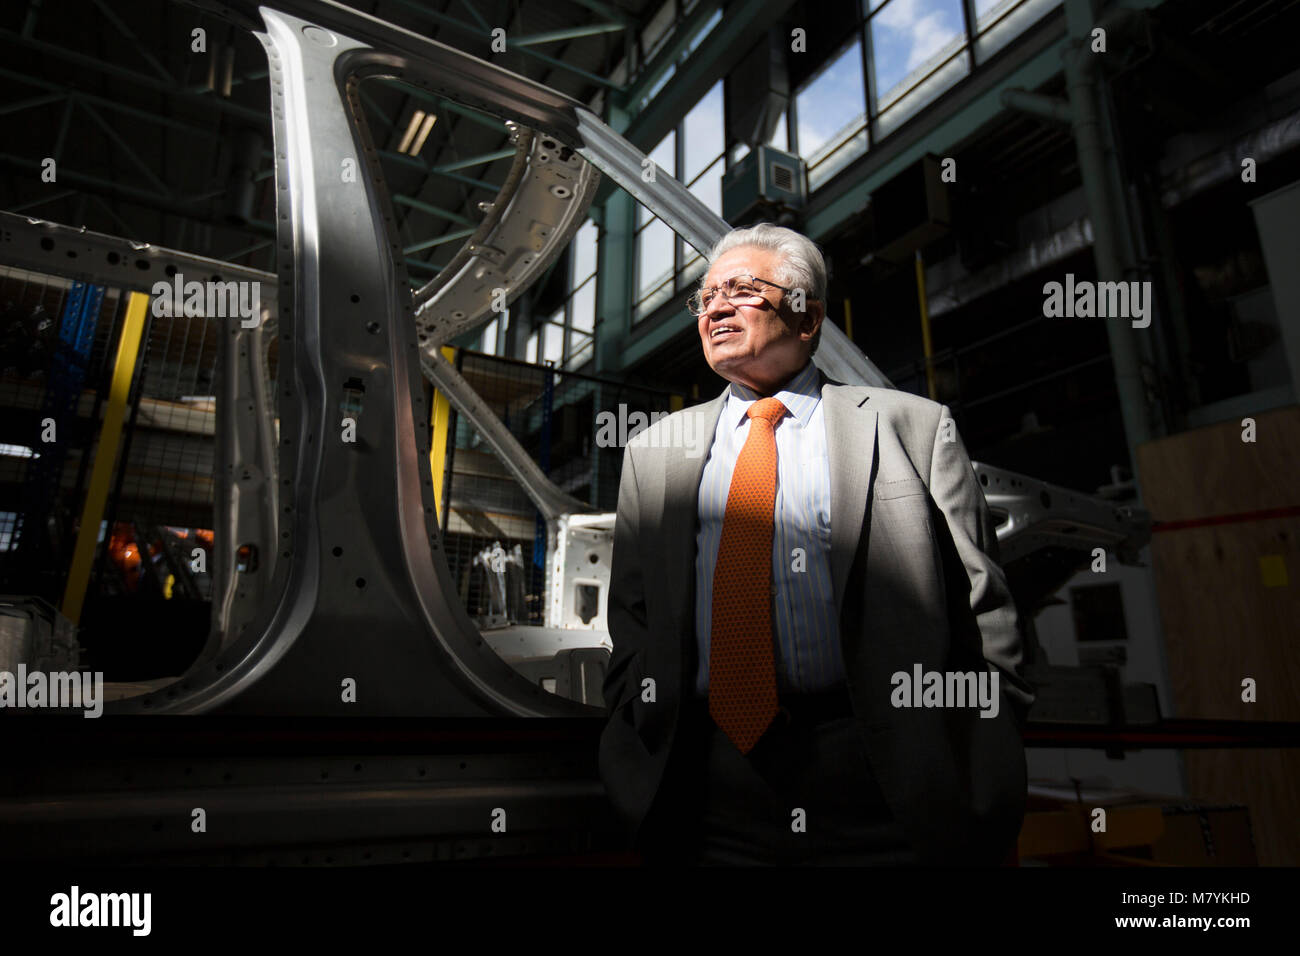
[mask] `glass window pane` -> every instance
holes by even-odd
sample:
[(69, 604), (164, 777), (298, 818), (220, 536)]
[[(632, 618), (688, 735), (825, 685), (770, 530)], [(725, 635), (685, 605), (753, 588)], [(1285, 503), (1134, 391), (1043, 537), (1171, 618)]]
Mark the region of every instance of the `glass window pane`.
[(596, 280), (593, 276), (587, 280), (572, 296), (571, 305), (571, 325), (575, 328), (589, 333), (594, 329)]
[(983, 20), (992, 11), (996, 8), (998, 13), (1002, 12), (1015, 5), (1020, 0), (975, 0), (975, 7), (978, 20)]
[(977, 63), (982, 63), (1043, 16), (1047, 11), (1060, 4), (1061, 0), (976, 0), (976, 15), (975, 32), (979, 35), (975, 49)]
[(681, 178), (683, 182), (690, 183), (724, 151), (723, 86), (720, 79), (687, 115), (684, 122), (684, 167)]
[(654, 163), (656, 170), (656, 175), (661, 172), (666, 173), (671, 176), (675, 176), (676, 131), (672, 130), (647, 157)]
[(688, 189), (712, 211), (721, 214), (721, 187), (723, 168), (723, 159), (719, 156), (708, 169), (706, 169)]
[(816, 190), (857, 157), (865, 153), (867, 149), (867, 135), (865, 127), (846, 140), (841, 140), (838, 147), (818, 158), (816, 165), (810, 166), (808, 172), (808, 187), (810, 192)]
[(969, 73), (969, 64), (966, 56), (958, 56), (946, 64), (879, 115), (876, 128), (879, 137), (887, 136), (958, 80)]
[(570, 330), (569, 358), (566, 363), (566, 367), (573, 368), (581, 365), (590, 359), (594, 354), (593, 339), (590, 335)]
[[(675, 73), (676, 65), (672, 64), (667, 68), (654, 85), (641, 100), (639, 106), (643, 108), (647, 104), (663, 89)], [(646, 59), (649, 61), (652, 56)]]
[(537, 350), (539, 337), (539, 333), (535, 330), (530, 336), (527, 342), (526, 353), (526, 361), (529, 363), (537, 363)]
[(597, 227), (589, 218), (577, 231), (572, 242), (573, 267), (572, 280), (574, 286), (578, 285), (595, 272), (597, 267)]
[[(772, 135), (768, 138), (768, 144), (783, 151), (789, 151), (788, 136), (788, 116), (783, 110), (778, 119)], [(734, 143), (730, 149), (728, 162), (728, 166), (734, 166), (750, 152), (749, 146), (744, 143)]]
[(642, 230), (638, 237), (638, 273), (637, 300), (642, 299), (673, 274), (674, 234), (669, 227), (656, 217), (653, 221)]
[(965, 31), (961, 0), (896, 0), (879, 9), (870, 21), (876, 97), (879, 111), (883, 111), (923, 77), (964, 45)]
[(856, 129), (865, 123), (865, 96), (859, 40), (855, 40), (797, 95), (796, 104), (798, 148), (801, 156), (812, 166), (852, 136)]
[(553, 314), (543, 329), (544, 333), (544, 342), (542, 360), (558, 364), (562, 357), (564, 334), (564, 311), (562, 309)]
[(680, 275), (679, 288), (693, 292), (707, 270), (705, 258), (690, 246), (686, 246), (684, 250), (686, 261)]
[(785, 111), (782, 111), (775, 128), (767, 143), (780, 150), (788, 152), (789, 148), (788, 143), (787, 116)]
[(480, 350), (489, 354), (495, 354), (495, 349), (497, 336), (498, 320), (494, 318), (484, 327), (481, 340)]

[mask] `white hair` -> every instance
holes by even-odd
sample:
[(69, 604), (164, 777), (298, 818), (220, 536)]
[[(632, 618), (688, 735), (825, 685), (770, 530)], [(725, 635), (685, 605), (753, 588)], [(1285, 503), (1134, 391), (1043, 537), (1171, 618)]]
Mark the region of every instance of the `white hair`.
[[(803, 235), (791, 229), (769, 223), (759, 223), (752, 226), (734, 229), (723, 236), (714, 246), (708, 256), (710, 264), (725, 252), (740, 247), (748, 247), (771, 251), (781, 255), (781, 264), (772, 280), (792, 289), (803, 289), (807, 299), (825, 302), (827, 290), (827, 272), (823, 255), (815, 243)], [(815, 354), (820, 338), (820, 328), (811, 343), (811, 352)]]

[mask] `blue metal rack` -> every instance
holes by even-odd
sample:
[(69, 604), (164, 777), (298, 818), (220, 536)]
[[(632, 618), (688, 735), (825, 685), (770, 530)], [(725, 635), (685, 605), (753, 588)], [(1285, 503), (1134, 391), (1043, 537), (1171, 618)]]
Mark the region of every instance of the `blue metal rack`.
[[(67, 456), (69, 432), (75, 419), (77, 404), (82, 392), (105, 292), (105, 287), (74, 281), (66, 299), (60, 322), (58, 342), (48, 375), (48, 382), (30, 446), (36, 453), (28, 467), (22, 495), (22, 507), (14, 531), (14, 542), (28, 553), (40, 539), (39, 535), (26, 536), (23, 531), (30, 523), (38, 528), (52, 510), (61, 487), (63, 466)], [(54, 441), (43, 441), (47, 420), (54, 423)]]

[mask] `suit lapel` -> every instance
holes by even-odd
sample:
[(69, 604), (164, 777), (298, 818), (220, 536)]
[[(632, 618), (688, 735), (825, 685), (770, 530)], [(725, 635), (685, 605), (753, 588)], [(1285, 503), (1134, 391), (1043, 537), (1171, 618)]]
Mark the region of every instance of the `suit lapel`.
[(831, 492), (831, 568), (838, 616), (842, 612), (849, 571), (862, 533), (875, 455), (878, 413), (867, 407), (869, 393), (867, 387), (834, 383), (823, 379), (822, 395)]

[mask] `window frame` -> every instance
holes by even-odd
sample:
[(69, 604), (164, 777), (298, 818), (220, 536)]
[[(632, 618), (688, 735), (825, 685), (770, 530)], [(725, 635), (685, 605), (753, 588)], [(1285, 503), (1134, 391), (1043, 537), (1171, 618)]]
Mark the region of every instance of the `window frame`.
[[(694, 283), (698, 276), (694, 270), (694, 263), (701, 255), (669, 228), (673, 241), (672, 269), (670, 275), (642, 293), (641, 246), (643, 231), (659, 219), (651, 215), (634, 230), (634, 268), (631, 311), (633, 328), (644, 321)], [(679, 172), (685, 169), (687, 143), (685, 132), (687, 117), (706, 100), (717, 92), (721, 115), (719, 119), (723, 132), (721, 150), (709, 158), (703, 168), (689, 183), (683, 182), (688, 190), (692, 189), (707, 176), (714, 175), (718, 177), (720, 201), (722, 179), (729, 165), (726, 139), (727, 115), (725, 77), (718, 79), (664, 136), (673, 136), (673, 177), (679, 179)], [(648, 209), (638, 204), (638, 218)], [(666, 288), (667, 296), (661, 296)]]

